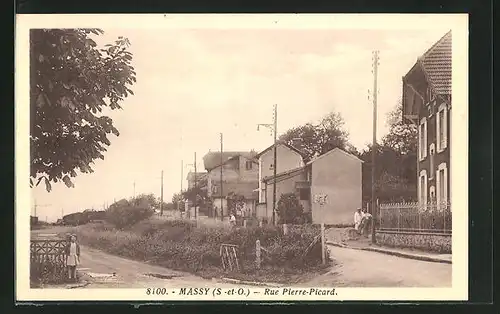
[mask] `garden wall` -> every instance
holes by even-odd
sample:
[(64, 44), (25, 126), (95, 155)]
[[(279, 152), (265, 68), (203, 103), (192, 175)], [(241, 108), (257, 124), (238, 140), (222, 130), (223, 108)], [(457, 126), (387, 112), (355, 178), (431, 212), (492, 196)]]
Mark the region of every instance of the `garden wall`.
[(378, 230), (376, 233), (376, 239), (378, 244), (391, 247), (408, 248), (416, 249), (444, 254), (451, 254), (452, 250), (452, 239), (451, 234), (431, 233), (422, 233), (398, 231), (382, 231)]

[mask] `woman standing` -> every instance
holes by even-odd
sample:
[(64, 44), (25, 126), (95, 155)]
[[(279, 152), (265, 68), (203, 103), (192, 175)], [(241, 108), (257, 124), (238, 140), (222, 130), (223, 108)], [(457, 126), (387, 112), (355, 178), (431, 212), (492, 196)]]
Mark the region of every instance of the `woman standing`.
[(80, 247), (76, 240), (77, 240), (76, 235), (71, 235), (70, 238), (70, 242), (66, 249), (67, 262), (69, 278), (71, 280), (76, 281), (76, 266), (79, 264), (80, 260), (79, 261), (80, 253)]

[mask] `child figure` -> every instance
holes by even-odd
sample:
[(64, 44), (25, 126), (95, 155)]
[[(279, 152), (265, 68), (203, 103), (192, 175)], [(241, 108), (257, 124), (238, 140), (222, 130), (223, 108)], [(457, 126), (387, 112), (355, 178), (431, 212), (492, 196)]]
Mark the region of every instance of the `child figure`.
[(79, 261), (80, 253), (80, 247), (76, 240), (77, 240), (76, 235), (71, 235), (70, 239), (70, 243), (66, 248), (67, 263), (69, 279), (73, 281), (76, 281), (76, 266), (79, 264), (80, 260)]

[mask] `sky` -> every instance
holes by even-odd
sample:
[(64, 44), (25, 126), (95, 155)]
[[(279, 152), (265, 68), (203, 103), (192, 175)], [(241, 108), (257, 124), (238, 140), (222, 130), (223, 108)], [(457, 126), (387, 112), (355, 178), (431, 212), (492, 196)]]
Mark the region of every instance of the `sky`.
[[(224, 133), (224, 151), (261, 150), (271, 145), (273, 139), (269, 131), (257, 131), (257, 123), (272, 123), (273, 104), (278, 105), (278, 135), (293, 127), (309, 122), (315, 122), (330, 112), (339, 112), (344, 119), (350, 142), (362, 150), (372, 139), (372, 102), (368, 98), (368, 91), (373, 89), (372, 52), (375, 48), (380, 51), (377, 133), (379, 139), (387, 133), (386, 116), (397, 104), (401, 96), (402, 86), (401, 79), (425, 51), (449, 30), (443, 27), (434, 29), (397, 30), (321, 29), (158, 29), (104, 29), (105, 34), (96, 39), (99, 45), (110, 43), (122, 35), (130, 40), (134, 66), (137, 73), (137, 83), (131, 87), (135, 94), (122, 102), (123, 110), (108, 112), (121, 136), (108, 136), (111, 142), (104, 160), (96, 160), (93, 174), (80, 174), (74, 179), (75, 187), (70, 189), (63, 184), (56, 183), (49, 194), (43, 184), (32, 189), (32, 204), (37, 203), (37, 214), (41, 220), (55, 221), (63, 215), (91, 208), (99, 210), (117, 200), (144, 193), (153, 193), (160, 196), (162, 170), (164, 187), (164, 200), (168, 202), (174, 193), (187, 186), (186, 174), (193, 169), (195, 152), (198, 170), (203, 170), (202, 156), (209, 151), (220, 151), (220, 133)], [(181, 162), (185, 165), (181, 178)]]

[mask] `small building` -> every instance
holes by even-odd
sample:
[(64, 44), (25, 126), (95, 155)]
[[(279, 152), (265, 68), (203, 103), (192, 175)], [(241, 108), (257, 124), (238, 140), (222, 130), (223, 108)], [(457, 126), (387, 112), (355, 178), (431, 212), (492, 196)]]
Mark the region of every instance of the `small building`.
[(282, 194), (295, 193), (305, 212), (312, 211), (312, 222), (330, 224), (352, 224), (354, 210), (362, 205), (362, 160), (338, 147), (308, 162), (305, 166), (278, 173), (275, 181), (274, 176), (266, 176), (263, 180), (266, 185), (266, 216), (271, 219), (273, 211), (273, 186), (276, 181), (276, 203)]
[(191, 189), (195, 187), (195, 181), (196, 179), (196, 183), (200, 188), (205, 187), (206, 187), (206, 183), (207, 177), (206, 179), (207, 173), (205, 172), (189, 172), (186, 178), (186, 179), (188, 183), (188, 189)]
[(424, 204), (436, 201), (440, 203), (450, 202), (450, 154), (451, 120), (452, 54), (452, 35), (451, 31), (446, 34), (421, 56), (410, 70), (403, 78), (403, 121), (414, 124), (418, 126), (418, 147), (417, 170), (419, 203)]
[[(223, 153), (222, 158), (222, 164), (220, 153), (210, 152), (204, 158), (205, 168), (207, 171), (207, 196), (211, 199), (214, 210), (214, 214), (220, 217), (222, 208), (222, 216), (228, 216), (228, 205), (231, 205), (231, 201), (232, 197), (241, 197), (244, 199), (245, 207), (253, 216), (258, 195), (255, 191), (258, 187), (258, 163), (255, 158), (255, 153), (250, 152), (228, 153)], [(213, 162), (219, 160), (219, 163)], [(222, 189), (221, 186), (221, 179), (222, 181)]]

